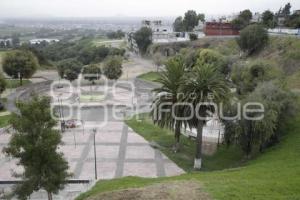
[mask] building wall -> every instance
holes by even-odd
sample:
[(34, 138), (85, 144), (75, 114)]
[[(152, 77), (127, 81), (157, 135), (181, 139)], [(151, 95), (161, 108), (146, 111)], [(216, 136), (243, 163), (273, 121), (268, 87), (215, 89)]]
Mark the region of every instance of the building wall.
[(226, 35), (239, 35), (239, 31), (238, 30), (233, 28), (233, 26), (229, 23), (210, 22), (209, 22), (208, 21), (205, 25), (204, 30), (205, 35), (211, 36)]

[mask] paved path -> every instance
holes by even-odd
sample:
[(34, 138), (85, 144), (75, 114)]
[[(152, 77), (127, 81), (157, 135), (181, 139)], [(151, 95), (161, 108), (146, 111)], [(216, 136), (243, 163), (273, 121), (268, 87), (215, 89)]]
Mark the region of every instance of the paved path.
[[(111, 121), (104, 127), (96, 132), (96, 138), (97, 169), (98, 179), (110, 179), (128, 176), (152, 177), (175, 176), (185, 172), (158, 150), (152, 148), (146, 140), (137, 134), (123, 122), (119, 121)], [(64, 132), (62, 140), (64, 144), (59, 147), (59, 151), (63, 152), (70, 166), (70, 170), (74, 175), (73, 179), (88, 180), (93, 181), (95, 176), (93, 141), (93, 134), (91, 130), (85, 130), (80, 128)], [(0, 133), (0, 180), (17, 180), (10, 174), (14, 171), (21, 172), (22, 168), (16, 166), (16, 161), (5, 157), (2, 152), (3, 147), (5, 147), (9, 140), (10, 134)], [(75, 196), (88, 189), (88, 185), (70, 185), (59, 194), (62, 196), (56, 195), (54, 199), (73, 199)], [(32, 199), (44, 199), (46, 192), (40, 191), (32, 196)]]
[[(97, 131), (96, 136), (97, 172), (99, 179), (109, 179), (127, 176), (156, 177), (165, 176), (170, 176), (182, 174), (183, 170), (178, 167), (164, 155), (159, 151), (152, 148), (146, 140), (137, 134), (123, 122), (117, 121), (110, 121), (107, 125), (100, 130)], [(93, 138), (93, 134), (91, 130), (85, 130), (84, 134), (82, 129), (78, 129), (64, 133), (63, 138), (64, 144), (61, 148), (61, 151), (64, 152), (76, 179), (85, 179), (89, 180), (94, 179), (94, 161)]]

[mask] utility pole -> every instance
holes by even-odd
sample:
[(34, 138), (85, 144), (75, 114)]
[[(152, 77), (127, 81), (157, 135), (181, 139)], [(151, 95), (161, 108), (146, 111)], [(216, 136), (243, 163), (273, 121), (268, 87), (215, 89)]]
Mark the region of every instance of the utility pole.
[(97, 165), (96, 150), (96, 144), (95, 139), (97, 138), (95, 138), (97, 130), (96, 128), (93, 129), (94, 137), (94, 160), (95, 174), (95, 180), (97, 180)]

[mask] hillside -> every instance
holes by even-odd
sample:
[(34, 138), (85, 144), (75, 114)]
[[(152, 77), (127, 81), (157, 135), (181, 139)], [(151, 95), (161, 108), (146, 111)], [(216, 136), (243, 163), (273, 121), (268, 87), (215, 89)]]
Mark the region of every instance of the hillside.
[(300, 89), (300, 83), (299, 79), (300, 75), (300, 38), (290, 36), (282, 37), (271, 36), (269, 43), (264, 49), (255, 55), (248, 57), (240, 57), (240, 51), (235, 39), (231, 38), (203, 38), (196, 41), (191, 42), (187, 42), (167, 44), (156, 44), (152, 45), (149, 51), (150, 54), (153, 55), (158, 52), (165, 54), (167, 51), (170, 55), (174, 55), (180, 51), (185, 48), (189, 49), (206, 48), (213, 49), (219, 51), (222, 55), (226, 56), (230, 63), (238, 65), (248, 61), (257, 60), (267, 60), (272, 63), (279, 66), (282, 70), (287, 76), (287, 84), (293, 89)]
[[(165, 186), (171, 184), (176, 184), (176, 181), (190, 181), (195, 183), (195, 181), (199, 184), (199, 188), (196, 187), (194, 191), (186, 195), (184, 199), (189, 199), (190, 194), (192, 200), (194, 192), (201, 188), (206, 192), (214, 199), (229, 199), (227, 200), (237, 199), (300, 199), (300, 191), (299, 189), (300, 177), (300, 112), (297, 117), (288, 124), (284, 131), (285, 136), (280, 144), (268, 150), (258, 158), (249, 162), (247, 166), (223, 171), (192, 173), (176, 177), (155, 179), (150, 179), (130, 177), (108, 181), (99, 181), (93, 189), (77, 198), (78, 200), (83, 199), (102, 199), (103, 192), (110, 192), (109, 195), (112, 199), (138, 199), (138, 195), (144, 192), (150, 192), (152, 187), (148, 187), (144, 190), (138, 190), (140, 192), (132, 193), (136, 188), (156, 184), (163, 184)], [(182, 185), (181, 191), (185, 189), (189, 190), (189, 186)], [(207, 194), (203, 193), (203, 199), (207, 199)], [(128, 196), (128, 193), (131, 193), (130, 198), (122, 198)], [(113, 198), (118, 195), (120, 198)], [(113, 192), (121, 189), (122, 191)]]
[[(229, 199), (300, 199), (300, 190), (299, 190), (300, 178), (300, 111), (297, 116), (288, 123), (282, 131), (284, 136), (280, 143), (269, 149), (259, 156), (254, 159), (249, 161), (241, 167), (227, 169), (217, 166), (214, 168), (225, 170), (213, 171), (192, 172), (181, 176), (166, 178), (149, 179), (134, 177), (129, 177), (107, 181), (100, 181), (89, 191), (81, 195), (76, 199), (105, 199), (109, 197), (112, 199), (168, 199)], [(285, 75), (287, 84), (293, 91), (299, 91), (300, 87), (300, 40), (296, 38), (290, 37), (274, 38), (272, 37), (268, 46), (257, 54), (251, 57), (240, 57), (240, 53), (237, 45), (234, 39), (218, 40), (212, 42), (208, 40), (200, 40), (190, 44), (186, 47), (193, 48), (197, 48), (202, 47), (215, 49), (230, 59), (232, 63), (237, 64), (259, 59), (268, 60), (281, 68)], [(129, 121), (129, 125), (148, 140), (152, 139), (149, 134), (143, 134), (143, 130), (139, 131), (139, 127)], [(150, 82), (156, 74), (146, 74)], [(155, 137), (158, 130), (147, 128), (148, 132), (152, 130)], [(158, 140), (165, 141), (165, 137), (161, 136), (162, 138)], [(170, 191), (170, 187), (178, 188)], [(166, 47), (155, 47), (159, 49), (163, 49)], [(217, 162), (212, 162), (216, 165), (221, 164)], [(184, 198), (180, 195), (184, 191)], [(178, 52), (181, 48), (173, 50)], [(183, 163), (181, 167), (186, 168)], [(169, 44), (167, 48), (172, 48)], [(164, 152), (167, 156), (169, 152)]]

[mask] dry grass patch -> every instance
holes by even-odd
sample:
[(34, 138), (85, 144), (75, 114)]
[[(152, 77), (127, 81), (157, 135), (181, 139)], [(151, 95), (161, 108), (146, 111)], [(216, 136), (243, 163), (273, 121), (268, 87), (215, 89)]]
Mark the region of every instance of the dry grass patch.
[(148, 200), (157, 200), (161, 199), (168, 200), (187, 200), (185, 199), (194, 200), (211, 200), (210, 196), (205, 192), (202, 189), (199, 182), (195, 181), (172, 181), (174, 182), (156, 184), (142, 188), (132, 189), (128, 189), (111, 192), (104, 193), (88, 198), (88, 200), (141, 200), (139, 199)]

